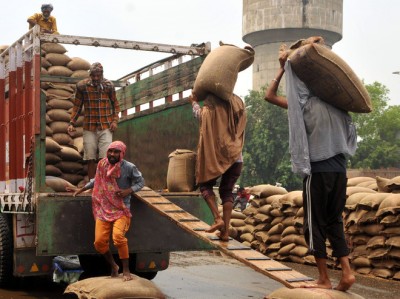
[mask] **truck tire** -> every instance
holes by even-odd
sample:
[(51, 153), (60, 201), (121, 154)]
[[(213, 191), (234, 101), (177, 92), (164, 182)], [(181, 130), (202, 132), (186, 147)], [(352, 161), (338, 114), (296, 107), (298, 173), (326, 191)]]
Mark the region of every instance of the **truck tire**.
[(13, 248), (12, 227), (12, 221), (11, 216), (0, 212), (0, 287), (10, 286), (10, 285), (13, 280)]
[(158, 272), (158, 271), (145, 272), (141, 272), (134, 269), (136, 269), (136, 254), (132, 253), (130, 253), (129, 262), (129, 267), (132, 273), (142, 278), (144, 278), (150, 280), (154, 279), (156, 276)]
[(110, 268), (108, 264), (103, 256), (99, 254), (93, 255), (88, 255), (84, 254), (86, 255), (79, 255), (79, 261), (81, 266), (84, 271), (85, 272), (81, 274), (81, 280), (83, 276), (84, 278), (102, 276), (110, 275)]

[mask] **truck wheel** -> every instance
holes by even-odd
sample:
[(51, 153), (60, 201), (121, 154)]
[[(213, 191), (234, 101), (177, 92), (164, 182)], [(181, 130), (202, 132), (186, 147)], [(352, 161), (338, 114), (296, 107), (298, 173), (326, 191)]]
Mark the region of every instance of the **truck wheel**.
[(12, 222), (10, 216), (2, 213), (0, 213), (0, 287), (9, 286), (13, 279), (12, 269), (13, 265), (13, 250), (12, 227)]
[(110, 275), (110, 271), (109, 266), (103, 256), (99, 254), (95, 255), (79, 255), (79, 261), (81, 266), (84, 271), (81, 276), (82, 277), (86, 278), (90, 277), (103, 276)]

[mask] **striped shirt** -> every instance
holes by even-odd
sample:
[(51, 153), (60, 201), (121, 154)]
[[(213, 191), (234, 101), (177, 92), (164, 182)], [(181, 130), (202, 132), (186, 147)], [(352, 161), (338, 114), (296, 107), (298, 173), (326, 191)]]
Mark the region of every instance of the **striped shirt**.
[(73, 126), (84, 108), (84, 121), (83, 128), (86, 130), (93, 131), (109, 129), (113, 121), (118, 122), (120, 107), (116, 95), (114, 86), (112, 82), (106, 79), (102, 79), (101, 83), (97, 86), (93, 86), (91, 78), (87, 78), (77, 83), (73, 110), (71, 116), (71, 123)]

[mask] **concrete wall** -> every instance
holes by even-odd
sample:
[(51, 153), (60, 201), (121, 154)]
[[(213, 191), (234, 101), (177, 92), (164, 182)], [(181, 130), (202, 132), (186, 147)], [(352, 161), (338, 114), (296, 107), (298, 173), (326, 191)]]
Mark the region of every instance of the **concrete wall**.
[(253, 66), (253, 89), (257, 90), (266, 84), (269, 84), (274, 77), (279, 66), (278, 61), (278, 54), (279, 46), (283, 43), (289, 45), (300, 39), (312, 36), (323, 36), (327, 45), (331, 46), (342, 38), (343, 0), (243, 0), (243, 40), (253, 46), (256, 52), (255, 59)]

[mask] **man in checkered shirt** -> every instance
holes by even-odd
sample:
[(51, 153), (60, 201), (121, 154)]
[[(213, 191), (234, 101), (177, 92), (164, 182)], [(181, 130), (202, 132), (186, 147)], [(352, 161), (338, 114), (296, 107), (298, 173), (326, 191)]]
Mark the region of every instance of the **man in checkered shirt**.
[(103, 77), (103, 66), (98, 62), (91, 64), (90, 73), (90, 77), (79, 81), (76, 85), (76, 91), (73, 110), (72, 111), (70, 123), (68, 127), (68, 132), (72, 135), (76, 131), (75, 124), (82, 111), (84, 116), (83, 129), (83, 135), (84, 155), (83, 159), (88, 161), (88, 174), (89, 180), (94, 178), (96, 170), (96, 162), (106, 156), (107, 149), (112, 141), (112, 133), (116, 130), (119, 117), (120, 108), (116, 97), (115, 88), (112, 82)]

